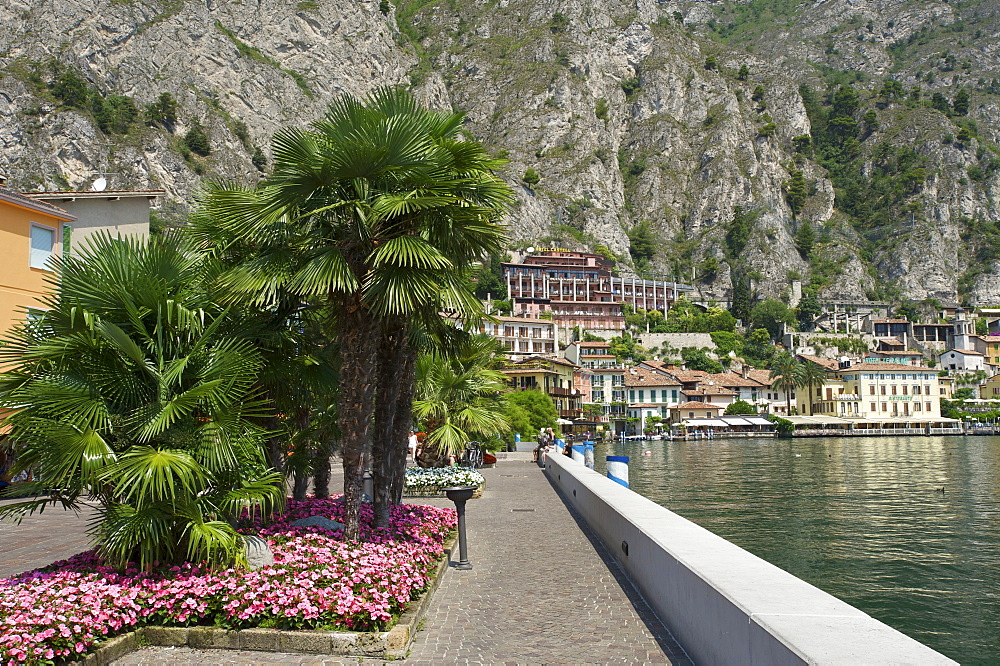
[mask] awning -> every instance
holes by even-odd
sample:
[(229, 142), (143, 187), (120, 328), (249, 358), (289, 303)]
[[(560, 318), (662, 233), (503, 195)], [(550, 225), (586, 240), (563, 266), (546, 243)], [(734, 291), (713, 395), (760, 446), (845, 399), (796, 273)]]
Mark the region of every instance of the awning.
[(724, 421), (727, 425), (734, 426), (748, 426), (752, 425), (747, 419), (739, 417), (733, 416), (726, 416), (724, 417), (720, 417), (720, 420)]
[(755, 425), (774, 425), (773, 423), (765, 418), (757, 416), (750, 416), (745, 418), (750, 424)]
[(723, 421), (716, 419), (689, 419), (682, 422), (689, 427), (728, 427), (728, 424)]

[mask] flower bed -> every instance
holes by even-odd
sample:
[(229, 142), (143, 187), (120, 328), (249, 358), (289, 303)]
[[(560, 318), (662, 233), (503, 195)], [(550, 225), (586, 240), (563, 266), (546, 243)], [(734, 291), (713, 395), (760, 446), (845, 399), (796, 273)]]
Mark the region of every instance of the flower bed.
[(340, 532), (289, 524), (295, 519), (316, 515), (342, 520), (343, 505), (331, 499), (308, 499), (302, 502), (289, 501), (285, 515), (266, 526), (254, 523), (245, 532), (258, 533), (270, 543), (276, 562), (258, 571), (235, 570), (211, 571), (188, 564), (146, 574), (133, 568), (122, 572), (104, 566), (91, 550), (45, 568), (0, 581), (0, 663), (42, 663), (77, 657), (109, 636), (145, 625), (213, 625), (231, 628), (268, 627), (287, 629), (346, 629), (359, 631), (384, 629), (429, 582), (429, 574), (443, 554), (443, 541), (456, 524), (455, 510), (406, 504), (392, 509), (389, 529), (371, 529), (371, 507), (362, 506), (363, 542), (341, 542)]
[(445, 495), (440, 489), (455, 486), (477, 486), (476, 497), (480, 497), (486, 480), (480, 472), (471, 469), (455, 467), (447, 467), (445, 468), (407, 468), (405, 473), (404, 494), (411, 496), (436, 497)]

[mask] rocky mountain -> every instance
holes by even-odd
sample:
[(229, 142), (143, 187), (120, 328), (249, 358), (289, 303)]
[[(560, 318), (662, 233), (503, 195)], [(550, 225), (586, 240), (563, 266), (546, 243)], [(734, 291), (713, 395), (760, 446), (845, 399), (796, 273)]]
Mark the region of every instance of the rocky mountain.
[(624, 269), (694, 280), (703, 298), (777, 297), (797, 301), (799, 291), (825, 299), (1000, 303), (1000, 152), (999, 20), (993, 3), (904, 0), (862, 4), (854, 0), (721, 2), (570, 0), (413, 0), (345, 3), (279, 0), (8, 0), (0, 9), (0, 108), (0, 168), (19, 189), (87, 188), (98, 173), (110, 172), (111, 187), (162, 187), (169, 193), (161, 217), (178, 217), (193, 202), (203, 179), (254, 182), (266, 168), (269, 138), (278, 127), (315, 120), (342, 91), (362, 95), (378, 84), (409, 84), (429, 104), (466, 110), (468, 133), (511, 160), (503, 173), (519, 194), (510, 222), (515, 247), (554, 245), (601, 251), (620, 259)]

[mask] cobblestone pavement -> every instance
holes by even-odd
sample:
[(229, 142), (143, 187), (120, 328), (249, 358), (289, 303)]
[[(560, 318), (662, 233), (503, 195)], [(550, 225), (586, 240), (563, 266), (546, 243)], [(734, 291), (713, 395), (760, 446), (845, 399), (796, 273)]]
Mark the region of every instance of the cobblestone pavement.
[(406, 664), (587, 663), (691, 663), (666, 628), (658, 620), (599, 541), (573, 516), (539, 468), (521, 455), (512, 455), (495, 469), (484, 470), (487, 482), (483, 498), (467, 502), (469, 558), (474, 568), (470, 571), (448, 570), (429, 607), (423, 630), (418, 633)]
[[(88, 540), (86, 534), (87, 521), (93, 516), (93, 510), (87, 506), (79, 513), (56, 507), (47, 507), (43, 513), (28, 517), (19, 525), (6, 521), (0, 521), (0, 578), (6, 577), (44, 566), (79, 553), (87, 548)], [(0, 505), (9, 505), (17, 500), (2, 500)]]

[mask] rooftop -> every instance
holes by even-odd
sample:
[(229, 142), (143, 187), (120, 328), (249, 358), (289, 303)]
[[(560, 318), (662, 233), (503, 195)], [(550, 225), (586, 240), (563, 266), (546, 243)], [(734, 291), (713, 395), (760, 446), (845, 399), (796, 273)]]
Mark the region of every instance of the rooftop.
[(706, 403), (697, 401), (689, 401), (670, 408), (673, 409), (708, 409), (719, 410), (723, 409), (722, 405)]
[(23, 194), (4, 186), (0, 186), (0, 201), (4, 201), (15, 206), (32, 210), (50, 215), (64, 221), (72, 221), (78, 219), (63, 209), (49, 203), (34, 198), (26, 194)]

